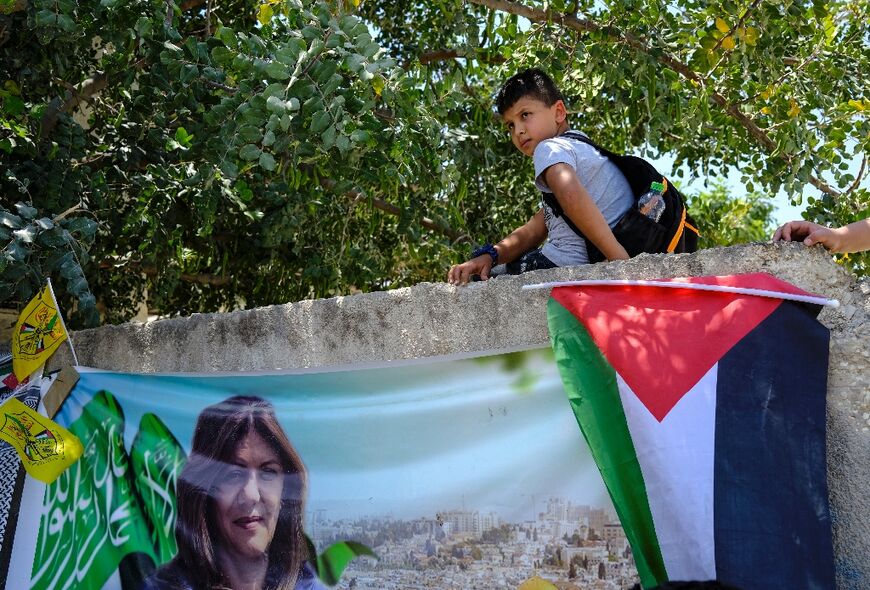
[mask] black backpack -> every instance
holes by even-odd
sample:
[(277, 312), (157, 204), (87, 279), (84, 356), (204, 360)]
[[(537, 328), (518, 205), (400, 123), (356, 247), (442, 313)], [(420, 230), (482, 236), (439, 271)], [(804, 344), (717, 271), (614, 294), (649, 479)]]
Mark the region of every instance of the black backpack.
[[(632, 258), (641, 253), (683, 253), (696, 251), (699, 233), (687, 211), (684, 198), (674, 186), (648, 162), (641, 158), (629, 155), (618, 155), (597, 145), (582, 134), (569, 131), (561, 136), (588, 144), (596, 149), (619, 169), (630, 186), (635, 202), (612, 229), (617, 240)], [(662, 183), (667, 186), (663, 194), (665, 208), (659, 220), (655, 221), (639, 211), (636, 201), (651, 190), (652, 183)], [(606, 260), (599, 249), (587, 239), (568, 217), (564, 215), (563, 219), (574, 232), (585, 240), (590, 264)], [(563, 217), (563, 211), (553, 193), (542, 192), (543, 199), (557, 217)]]

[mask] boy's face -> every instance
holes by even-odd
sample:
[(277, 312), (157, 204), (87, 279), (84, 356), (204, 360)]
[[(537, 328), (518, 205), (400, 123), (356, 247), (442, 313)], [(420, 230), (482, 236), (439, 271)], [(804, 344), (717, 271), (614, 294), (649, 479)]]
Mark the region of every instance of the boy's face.
[(510, 133), (513, 144), (524, 154), (531, 157), (536, 147), (541, 141), (554, 137), (567, 130), (567, 113), (564, 103), (560, 100), (550, 106), (540, 100), (530, 97), (523, 97), (506, 110), (502, 118)]

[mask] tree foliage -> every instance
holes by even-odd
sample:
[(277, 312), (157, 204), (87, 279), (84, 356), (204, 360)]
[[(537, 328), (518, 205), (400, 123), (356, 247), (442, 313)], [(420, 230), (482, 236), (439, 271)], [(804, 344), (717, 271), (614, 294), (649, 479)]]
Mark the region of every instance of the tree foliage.
[[(737, 166), (749, 193), (785, 191), (798, 199), (809, 186), (811, 217), (835, 225), (870, 215), (870, 200), (862, 162), (870, 144), (868, 1), (717, 1), (447, 0), (406, 3), (347, 0), (0, 0), (0, 300), (11, 306), (28, 300), (46, 277), (53, 277), (76, 326), (125, 320), (143, 298), (162, 313), (190, 313), (407, 285), (424, 280), (441, 280), (449, 263), (466, 257), (471, 244), (496, 240), (528, 218), (537, 207), (529, 160), (515, 153), (492, 111), (492, 97), (501, 81), (521, 68), (536, 65), (551, 72), (568, 97), (574, 125), (612, 149), (651, 154), (671, 153), (689, 176), (714, 179)], [(722, 236), (742, 241), (759, 228)]]
[(729, 196), (727, 188), (722, 182), (716, 182), (709, 191), (701, 191), (698, 195), (688, 198), (688, 206), (700, 232), (699, 248), (734, 245), (756, 241), (767, 241), (774, 231), (771, 217), (774, 208), (769, 199), (757, 193), (749, 193), (744, 196)]

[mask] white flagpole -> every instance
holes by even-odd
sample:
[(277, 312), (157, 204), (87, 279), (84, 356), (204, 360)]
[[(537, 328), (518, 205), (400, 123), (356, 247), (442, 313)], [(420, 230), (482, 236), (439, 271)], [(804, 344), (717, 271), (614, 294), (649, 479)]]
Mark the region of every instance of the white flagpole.
[(550, 282), (522, 286), (523, 290), (543, 289), (548, 288), (566, 286), (650, 286), (668, 288), (674, 288), (724, 292), (796, 301), (810, 303), (824, 306), (839, 307), (839, 301), (816, 296), (802, 295), (762, 289), (747, 288), (718, 285), (647, 280), (582, 280), (578, 281)]
[(72, 341), (71, 332), (67, 328), (63, 319), (61, 311), (51, 283), (50, 278), (47, 278), (47, 284), (52, 297), (52, 299), (57, 309), (58, 315), (67, 337), (67, 341), (73, 357), (75, 366), (79, 366), (79, 364), (75, 350)]

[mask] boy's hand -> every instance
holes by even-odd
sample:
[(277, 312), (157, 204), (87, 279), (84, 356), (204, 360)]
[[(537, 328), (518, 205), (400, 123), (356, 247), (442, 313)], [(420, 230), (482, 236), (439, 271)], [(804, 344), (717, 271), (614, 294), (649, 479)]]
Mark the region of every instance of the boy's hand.
[(488, 254), (484, 254), (458, 265), (453, 265), (448, 272), (448, 282), (453, 285), (464, 285), (468, 283), (473, 275), (480, 275), (481, 280), (488, 280), (490, 270), (492, 266), (492, 257)]
[(808, 221), (791, 221), (777, 229), (773, 237), (773, 241), (802, 241), (805, 245), (810, 246), (817, 244), (821, 244), (831, 252), (845, 252), (843, 241), (844, 235), (842, 228), (833, 229)]

